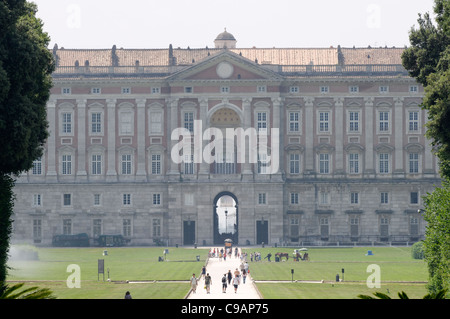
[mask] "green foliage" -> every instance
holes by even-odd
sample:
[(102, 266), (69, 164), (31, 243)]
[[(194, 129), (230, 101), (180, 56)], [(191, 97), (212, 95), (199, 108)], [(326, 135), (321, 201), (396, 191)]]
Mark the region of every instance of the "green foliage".
[(424, 258), (423, 243), (424, 242), (420, 241), (412, 245), (411, 250), (411, 252), (412, 258), (417, 259), (422, 259)]
[(0, 175), (0, 293), (0, 295), (4, 288), (1, 284), (1, 282), (5, 282), (7, 274), (7, 264), (9, 248), (9, 242), (10, 236), (12, 229), (12, 223), (11, 216), (13, 212), (13, 208), (14, 196), (13, 191), (14, 183), (13, 179), (9, 176), (5, 175)]
[[(447, 291), (446, 290), (442, 290), (434, 294), (428, 294), (423, 297), (423, 299), (446, 299), (446, 295)], [(372, 294), (379, 299), (392, 299), (388, 294), (379, 292), (376, 292)], [(398, 295), (399, 299), (409, 299), (408, 295), (403, 291), (399, 292), (398, 291)], [(359, 296), (358, 294), (358, 298), (363, 299), (377, 299), (369, 295), (364, 295), (360, 294)]]
[(42, 155), (42, 147), (48, 137), (46, 115), (46, 104), (49, 98), (52, 84), (51, 75), (54, 69), (54, 63), (52, 55), (48, 49), (49, 37), (42, 29), (42, 21), (35, 16), (37, 9), (36, 5), (20, 0), (12, 1), (0, 0), (0, 7), (0, 58), (0, 174), (18, 174), (31, 168), (34, 160)]
[(442, 187), (436, 188), (432, 194), (428, 194), (425, 198), (425, 213), (424, 218), (427, 223), (426, 233), (426, 237), (424, 241), (424, 248), (425, 258), (428, 264), (428, 269), (430, 278), (429, 283), (429, 292), (436, 293), (441, 290), (450, 288), (450, 271), (449, 267), (450, 263), (450, 183), (445, 179)]
[(0, 295), (0, 299), (56, 299), (56, 297), (52, 295), (53, 293), (52, 291), (46, 288), (41, 289), (37, 287), (33, 287), (27, 288), (21, 291), (17, 291), (24, 286), (24, 282), (10, 286), (6, 286), (4, 291)]

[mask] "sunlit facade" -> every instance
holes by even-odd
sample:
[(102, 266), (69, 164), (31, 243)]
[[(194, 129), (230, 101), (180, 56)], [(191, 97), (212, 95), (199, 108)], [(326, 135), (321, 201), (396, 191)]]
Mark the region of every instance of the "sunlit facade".
[[(424, 138), (426, 113), (420, 106), (424, 89), (400, 66), (402, 49), (396, 48), (238, 48), (235, 37), (226, 31), (218, 36), (212, 48), (177, 48), (140, 50), (118, 49), (92, 50), (53, 48), (57, 63), (51, 95), (47, 108), (50, 135), (42, 158), (36, 161), (34, 167), (17, 180), (13, 241), (49, 245), (54, 235), (88, 233), (92, 243), (102, 234), (120, 234), (129, 239), (131, 245), (217, 245), (230, 238), (239, 245), (361, 245), (381, 243), (411, 243), (424, 237), (425, 225), (420, 210), (423, 206), (422, 196), (439, 184), (438, 164), (429, 141)], [(237, 136), (226, 136), (227, 129), (257, 132), (257, 143), (237, 144)], [(192, 152), (176, 152), (181, 136), (171, 136), (179, 128), (192, 135), (192, 140), (181, 139), (192, 146)], [(208, 134), (210, 127), (222, 132), (223, 144), (231, 147), (208, 149), (214, 139)], [(259, 153), (257, 148), (266, 145), (266, 153)]]

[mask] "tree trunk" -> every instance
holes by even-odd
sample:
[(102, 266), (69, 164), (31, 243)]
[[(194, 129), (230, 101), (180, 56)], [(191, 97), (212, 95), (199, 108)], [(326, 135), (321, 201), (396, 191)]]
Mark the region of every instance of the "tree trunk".
[(14, 186), (14, 180), (8, 175), (0, 175), (0, 294), (4, 290), (8, 267), (7, 266), (8, 256), (9, 250), (10, 238), (12, 230), (12, 222), (11, 217), (13, 212), (14, 198), (13, 188)]

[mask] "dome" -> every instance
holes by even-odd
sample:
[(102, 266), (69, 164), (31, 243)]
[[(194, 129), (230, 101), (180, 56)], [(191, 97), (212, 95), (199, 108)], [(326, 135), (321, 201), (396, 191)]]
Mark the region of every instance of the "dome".
[(217, 36), (216, 40), (229, 40), (236, 41), (235, 37), (230, 33), (226, 31), (226, 28), (225, 31), (221, 33)]
[(220, 33), (217, 37), (214, 42), (216, 48), (236, 48), (236, 44), (237, 40), (235, 38), (231, 33), (227, 32), (226, 27), (224, 31), (225, 32)]

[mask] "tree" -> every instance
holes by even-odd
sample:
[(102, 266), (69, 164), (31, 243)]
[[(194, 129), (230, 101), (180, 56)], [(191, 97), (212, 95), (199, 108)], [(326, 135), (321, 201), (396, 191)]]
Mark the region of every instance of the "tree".
[[(0, 147), (0, 274), (0, 283), (6, 281), (6, 266), (11, 230), (11, 217), (13, 205), (12, 191), (14, 184), (14, 176), (31, 169), (34, 160), (38, 159), (42, 154), (43, 146), (48, 136), (46, 114), (46, 104), (49, 98), (52, 84), (51, 75), (55, 67), (52, 55), (48, 48), (50, 40), (48, 35), (43, 32), (43, 22), (36, 17), (37, 6), (24, 0), (0, 0)], [(5, 285), (0, 284), (0, 293), (5, 290)]]
[(432, 20), (428, 13), (423, 16), (419, 14), (418, 29), (411, 28), (410, 37), (411, 46), (405, 50), (402, 56), (403, 65), (416, 80), (424, 86), (425, 92), (422, 107), (428, 111), (428, 116), (426, 136), (431, 140), (440, 163), (441, 175), (443, 179), (443, 186), (435, 190), (432, 194), (428, 194), (425, 199), (425, 208), (424, 218), (427, 223), (426, 237), (424, 241), (424, 251), (430, 278), (428, 288), (431, 294), (450, 287), (449, 253), (450, 215), (450, 124), (450, 60), (450, 0), (435, 0), (434, 9), (436, 24)]

